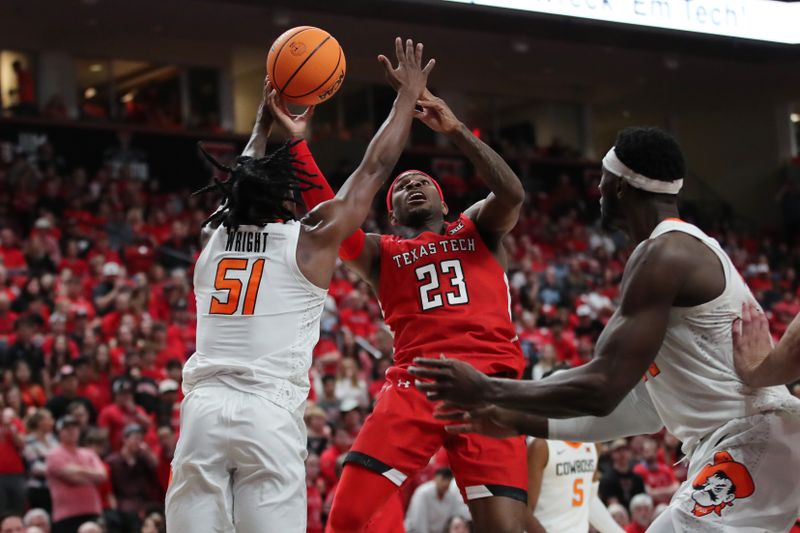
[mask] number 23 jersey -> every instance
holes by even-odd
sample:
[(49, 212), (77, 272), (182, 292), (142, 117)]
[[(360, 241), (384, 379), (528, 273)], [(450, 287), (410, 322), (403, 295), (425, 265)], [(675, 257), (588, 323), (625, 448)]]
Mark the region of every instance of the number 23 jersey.
[(378, 294), (385, 320), (394, 335), (394, 359), (397, 366), (404, 368), (411, 365), (415, 357), (437, 357), (441, 354), (468, 362), (484, 373), (520, 377), (525, 364), (511, 317), (508, 281), (504, 270), (482, 239), (474, 222), (463, 214), (457, 220), (447, 225), (443, 234), (424, 232), (411, 240), (384, 234), (380, 240), (380, 276)]
[(196, 386), (207, 383), (222, 383), (236, 389), (260, 395), (282, 407), (293, 411), (305, 401), (309, 388), (308, 372), (311, 362), (311, 352), (319, 337), (319, 324), (327, 291), (312, 284), (301, 272), (295, 259), (301, 224), (295, 221), (258, 226), (240, 226), (235, 232), (221, 226), (214, 231), (196, 262), (194, 280), (197, 308), (197, 349), (184, 368), (183, 389), (187, 394)]

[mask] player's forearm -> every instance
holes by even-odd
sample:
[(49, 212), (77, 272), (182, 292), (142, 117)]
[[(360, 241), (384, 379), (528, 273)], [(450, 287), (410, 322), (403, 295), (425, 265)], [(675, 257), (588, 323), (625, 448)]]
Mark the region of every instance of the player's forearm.
[(747, 384), (753, 387), (762, 387), (787, 384), (800, 379), (800, 315), (797, 315), (792, 322), (781, 339), (768, 355), (756, 366), (743, 373), (742, 378)]
[(256, 120), (249, 140), (241, 155), (244, 156), (259, 158), (265, 156), (267, 144), (271, 129), (273, 120), (272, 115), (264, 109), (265, 105), (263, 99), (257, 111)]
[(397, 96), (391, 111), (389, 115), (367, 148), (364, 158), (359, 167), (338, 192), (337, 197), (347, 200), (354, 211), (353, 218), (357, 218), (359, 227), (368, 213), (374, 196), (386, 180), (390, 172), (396, 164), (404, 148), (410, 129), (413, 118), (412, 112), (416, 101), (415, 95), (407, 90), (401, 89)]
[(581, 367), (569, 370), (536, 382), (491, 378), (484, 394), (483, 400), (505, 407), (535, 415), (551, 418), (567, 418), (583, 416), (604, 416), (610, 412), (610, 403), (603, 393), (606, 381), (602, 372), (597, 371), (597, 359)]
[(412, 113), (416, 100), (413, 94), (407, 90), (401, 89), (398, 93), (389, 115), (367, 148), (361, 167), (368, 176), (379, 176), (384, 174), (382, 183), (396, 164), (405, 146), (413, 119)]
[(520, 205), (524, 201), (525, 195), (524, 189), (518, 177), (505, 161), (490, 147), (478, 138), (462, 123), (453, 132), (448, 135), (450, 139), (477, 169), (480, 176), (497, 199), (511, 207)]

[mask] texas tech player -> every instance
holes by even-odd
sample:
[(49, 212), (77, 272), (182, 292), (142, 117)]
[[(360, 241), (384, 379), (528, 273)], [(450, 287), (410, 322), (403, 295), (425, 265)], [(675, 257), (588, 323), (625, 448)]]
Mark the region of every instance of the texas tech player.
[[(330, 532), (359, 531), (375, 511), (442, 446), (446, 447), (458, 486), (468, 503), (477, 531), (523, 531), (526, 496), (525, 441), (520, 437), (497, 441), (478, 435), (447, 436), (441, 423), (432, 417), (433, 406), (414, 385), (414, 379), (406, 370), (415, 357), (444, 355), (466, 361), (488, 375), (519, 378), (525, 365), (510, 315), (509, 291), (505, 274), (506, 258), (501, 240), (516, 224), (524, 193), (521, 182), (500, 156), (466, 129), (442, 100), (426, 92), (418, 103), (422, 110), (415, 115), (435, 131), (445, 134), (473, 163), (492, 192), (450, 223), (444, 220), (449, 211), (436, 180), (422, 171), (412, 170), (399, 174), (386, 194), (389, 216), (399, 235), (358, 234), (340, 253), (350, 267), (369, 283), (378, 295), (386, 322), (394, 334), (394, 365), (387, 373), (387, 383), (350, 452), (329, 519)], [(290, 117), (283, 106), (275, 105), (272, 113), (296, 136), (302, 136), (306, 124), (303, 117)], [(321, 176), (304, 142), (297, 146), (298, 157), (308, 163), (307, 170)], [(303, 197), (307, 204), (326, 198), (315, 193), (316, 198)]]

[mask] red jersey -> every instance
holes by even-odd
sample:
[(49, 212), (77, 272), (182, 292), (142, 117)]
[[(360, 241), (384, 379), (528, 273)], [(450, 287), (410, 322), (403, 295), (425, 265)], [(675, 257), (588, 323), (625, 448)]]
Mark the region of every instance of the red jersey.
[(394, 333), (394, 361), (401, 369), (410, 366), (415, 357), (437, 357), (441, 354), (466, 361), (484, 373), (520, 377), (525, 364), (510, 313), (510, 295), (505, 271), (483, 241), (474, 222), (462, 214), (456, 221), (447, 225), (443, 234), (424, 232), (413, 239), (403, 239), (397, 236), (383, 235), (380, 239), (380, 277), (378, 294), (386, 323)]

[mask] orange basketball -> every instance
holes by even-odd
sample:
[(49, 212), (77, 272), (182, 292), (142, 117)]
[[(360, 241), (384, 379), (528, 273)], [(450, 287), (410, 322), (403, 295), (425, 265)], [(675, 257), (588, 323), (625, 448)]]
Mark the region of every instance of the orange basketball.
[(327, 32), (319, 28), (307, 26), (299, 26), (285, 32), (273, 42), (267, 57), (267, 73), (273, 85), (286, 101), (304, 105), (317, 105), (327, 100), (337, 92), (343, 81), (346, 69), (345, 56), (338, 42)]

